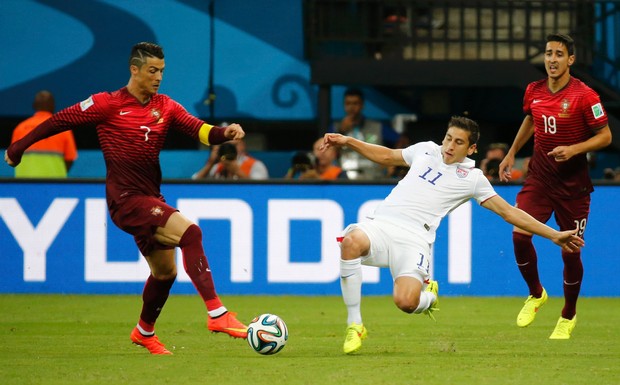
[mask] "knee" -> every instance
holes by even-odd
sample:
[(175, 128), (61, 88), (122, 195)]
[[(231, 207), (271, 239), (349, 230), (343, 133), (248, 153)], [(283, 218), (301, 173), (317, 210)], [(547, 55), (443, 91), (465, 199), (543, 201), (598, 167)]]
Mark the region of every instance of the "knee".
[(352, 249), (355, 245), (355, 241), (354, 240), (351, 236), (347, 235), (345, 236), (344, 236), (341, 242), (341, 248), (344, 250), (348, 250)]
[(170, 269), (161, 269), (157, 271), (152, 271), (152, 276), (158, 280), (163, 281), (173, 281), (175, 280), (177, 275), (176, 266)]
[(362, 255), (362, 251), (356, 239), (350, 235), (346, 235), (341, 242), (342, 259), (348, 260), (357, 258)]
[(191, 245), (193, 243), (202, 243), (202, 232), (199, 226), (195, 224), (191, 224), (185, 231), (181, 237), (178, 243), (181, 248)]
[(408, 298), (400, 296), (395, 296), (394, 298), (394, 302), (397, 307), (404, 312), (410, 314), (414, 312), (416, 310), (419, 305), (419, 297), (412, 298)]
[(572, 253), (573, 252), (568, 252), (563, 250), (561, 255), (562, 255), (563, 262), (566, 264), (581, 264), (581, 253), (580, 251)]
[(520, 233), (522, 232), (513, 231), (512, 236), (514, 245), (518, 247), (521, 246), (527, 246), (532, 244), (532, 235), (528, 234)]
[(147, 257), (152, 276), (157, 279), (163, 281), (175, 280), (177, 276), (177, 265), (175, 259), (176, 254), (174, 249), (168, 249), (166, 250), (162, 250)]

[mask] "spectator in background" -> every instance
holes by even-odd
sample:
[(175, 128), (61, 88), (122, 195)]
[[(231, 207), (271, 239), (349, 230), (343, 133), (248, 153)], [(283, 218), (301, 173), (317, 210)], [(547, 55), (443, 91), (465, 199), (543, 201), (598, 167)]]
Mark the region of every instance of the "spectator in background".
[(524, 179), (527, 177), (529, 168), (529, 164), (531, 159), (531, 157), (526, 157), (524, 158), (523, 158), (521, 166), (522, 172), (522, 178)]
[(313, 148), (312, 159), (307, 153), (299, 152), (293, 156), (291, 167), (287, 173), (284, 179), (315, 180), (325, 180), (348, 179), (347, 174), (342, 168), (337, 165), (338, 151), (334, 146), (323, 151), (320, 150), (324, 139), (321, 137), (315, 141)]
[[(509, 146), (505, 143), (492, 143), (487, 148), (485, 158), (480, 161), (480, 168), (488, 179), (493, 182), (500, 182), (499, 169), (499, 165), (508, 152)], [(516, 168), (511, 169), (511, 181), (519, 181), (523, 176), (523, 172)]]
[(484, 174), (490, 182), (498, 182), (500, 181), (499, 174), (499, 166), (502, 160), (498, 159), (489, 159), (487, 163), (486, 161), (485, 167)]
[(387, 177), (396, 180), (401, 180), (407, 174), (409, 170), (409, 166), (391, 166), (387, 167)]
[[(65, 131), (40, 141), (31, 146), (24, 154), (21, 162), (15, 169), (15, 178), (66, 178), (69, 171), (78, 154), (72, 131)], [(51, 117), (55, 109), (55, 101), (51, 92), (43, 90), (36, 93), (33, 103), (34, 115), (20, 123), (13, 131), (11, 143), (18, 141), (40, 124)]]
[(285, 179), (300, 179), (303, 174), (310, 170), (314, 168), (314, 163), (309, 153), (305, 151), (299, 151), (294, 154), (291, 160), (291, 166), (288, 170), (286, 176), (285, 174)]
[(616, 167), (615, 169), (611, 168), (605, 168), (603, 171), (603, 179), (609, 181), (620, 182), (620, 167)]
[(237, 140), (231, 142), (225, 143), (219, 146), (214, 146), (208, 159), (204, 167), (193, 175), (191, 179), (217, 178), (215, 179), (242, 179), (265, 180), (269, 178), (268, 170), (263, 162), (249, 155), (246, 150), (246, 145), (244, 140)]
[[(334, 123), (332, 131), (343, 135), (350, 136), (362, 141), (373, 144), (384, 145), (383, 136), (383, 127), (381, 122), (374, 120), (368, 119), (363, 115), (364, 101), (364, 96), (362, 90), (355, 88), (350, 88), (345, 91), (344, 98), (344, 107), (345, 117), (340, 121)], [(383, 167), (365, 158), (356, 152), (343, 146), (340, 153), (341, 168), (345, 170), (349, 179), (364, 180), (374, 179), (383, 177), (385, 174)]]
[[(386, 176), (391, 179), (400, 180), (407, 174), (409, 170), (409, 166), (396, 165), (391, 165), (386, 167)], [(405, 134), (401, 134), (401, 135), (395, 145), (395, 149), (403, 149), (408, 147), (413, 144), (409, 135)]]

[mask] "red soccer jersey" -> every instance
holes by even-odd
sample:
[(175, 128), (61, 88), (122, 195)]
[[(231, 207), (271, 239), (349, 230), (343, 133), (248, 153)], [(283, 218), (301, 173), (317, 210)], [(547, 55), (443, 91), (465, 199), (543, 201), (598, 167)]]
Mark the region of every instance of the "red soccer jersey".
[(534, 152), (528, 168), (528, 181), (540, 186), (551, 195), (563, 198), (576, 198), (591, 193), (593, 189), (589, 173), (587, 159), (585, 154), (578, 155), (565, 162), (556, 162), (554, 158), (546, 154), (558, 146), (568, 146), (585, 141), (592, 137), (595, 132), (605, 127), (608, 123), (607, 115), (600, 101), (598, 94), (578, 79), (571, 77), (567, 85), (557, 93), (552, 93), (547, 86), (547, 79), (540, 80), (529, 84), (525, 93), (523, 107), (524, 113), (532, 116), (534, 124)]
[(139, 195), (160, 196), (161, 172), (159, 156), (170, 127), (177, 129), (196, 139), (200, 128), (204, 122), (188, 113), (183, 106), (164, 94), (156, 94), (151, 97), (150, 101), (143, 105), (123, 87), (115, 92), (98, 93), (81, 102), (60, 111), (51, 118), (51, 131), (96, 127), (98, 137), (107, 168), (106, 191), (109, 206), (128, 195)]

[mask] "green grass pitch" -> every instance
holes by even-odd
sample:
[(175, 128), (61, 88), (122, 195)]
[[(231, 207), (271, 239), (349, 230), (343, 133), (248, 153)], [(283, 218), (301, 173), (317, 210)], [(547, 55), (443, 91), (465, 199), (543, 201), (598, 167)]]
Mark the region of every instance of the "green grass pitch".
[(523, 329), (516, 327), (515, 320), (524, 298), (504, 297), (496, 298), (442, 297), (436, 323), (422, 315), (408, 315), (397, 310), (389, 296), (363, 297), (362, 309), (369, 336), (359, 353), (347, 357), (341, 352), (346, 320), (345, 309), (340, 297), (272, 296), (223, 296), (224, 303), (247, 323), (257, 314), (268, 312), (280, 315), (289, 327), (289, 341), (283, 351), (273, 356), (262, 356), (251, 350), (245, 341), (210, 333), (204, 326), (206, 311), (198, 296), (172, 294), (157, 324), (157, 335), (175, 355), (171, 356), (152, 356), (144, 349), (131, 344), (128, 336), (137, 320), (141, 305), (141, 296), (0, 295), (0, 384), (246, 384), (251, 385), (272, 384), (460, 384), (490, 385), (503, 384), (601, 384), (620, 384), (620, 333), (616, 327), (620, 314), (620, 298), (581, 298), (578, 305), (578, 322), (571, 341), (548, 341), (564, 300), (551, 297), (532, 325)]

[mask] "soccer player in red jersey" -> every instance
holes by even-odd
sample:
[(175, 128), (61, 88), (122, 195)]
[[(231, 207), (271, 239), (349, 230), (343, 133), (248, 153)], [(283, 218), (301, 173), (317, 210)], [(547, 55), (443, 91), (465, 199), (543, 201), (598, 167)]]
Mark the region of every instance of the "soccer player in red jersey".
[[(586, 228), (590, 204), (590, 195), (593, 189), (588, 169), (586, 153), (604, 148), (611, 143), (611, 134), (606, 113), (600, 101), (599, 95), (581, 81), (571, 76), (570, 67), (575, 61), (574, 42), (571, 37), (563, 34), (552, 34), (547, 37), (544, 60), (547, 78), (529, 84), (524, 95), (523, 110), (526, 115), (508, 153), (500, 164), (500, 179), (507, 182), (517, 153), (530, 138), (534, 135), (534, 148), (525, 182), (516, 199), (517, 206), (542, 222), (547, 222), (553, 213), (560, 230), (577, 229), (582, 238)], [(536, 252), (532, 242), (532, 234), (514, 227), (513, 242), (517, 265), (529, 289), (529, 296), (517, 318), (517, 325), (524, 328), (534, 321), (537, 311), (547, 300), (547, 294), (539, 279)], [(563, 283), (565, 303), (558, 321), (550, 339), (569, 339), (576, 322), (576, 305), (583, 276), (583, 267), (580, 252), (561, 251), (564, 264)]]
[(113, 92), (96, 93), (83, 101), (58, 112), (22, 139), (12, 144), (5, 153), (5, 161), (12, 166), (19, 164), (24, 151), (35, 142), (70, 129), (96, 128), (106, 165), (106, 197), (111, 218), (117, 226), (133, 236), (138, 247), (148, 262), (151, 272), (143, 291), (143, 305), (139, 321), (130, 336), (134, 343), (145, 347), (153, 354), (171, 354), (154, 334), (155, 323), (167, 299), (172, 285), (176, 278), (175, 247), (181, 247), (184, 267), (206, 305), (208, 313), (207, 327), (214, 332), (222, 332), (238, 338), (247, 337), (247, 327), (237, 320), (234, 313), (228, 312), (216, 293), (211, 271), (203, 249), (201, 229), (178, 211), (166, 203), (160, 191), (162, 177), (159, 158), (168, 130), (173, 127), (209, 146), (244, 137), (245, 133), (240, 125), (232, 124), (226, 127), (212, 126), (191, 115), (178, 103), (169, 97), (158, 93), (165, 66), (163, 49), (155, 44), (142, 42), (132, 48), (129, 62), (130, 78), (127, 86)]

